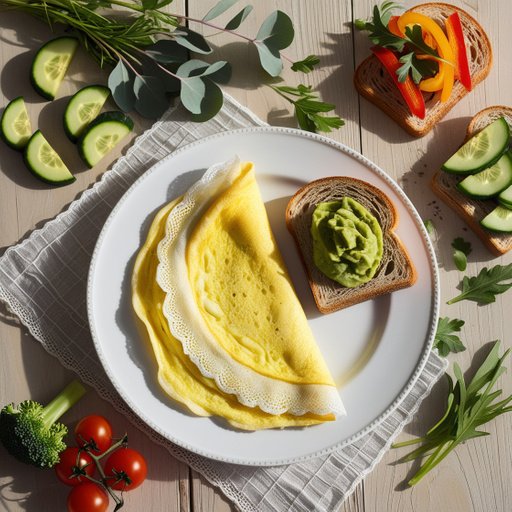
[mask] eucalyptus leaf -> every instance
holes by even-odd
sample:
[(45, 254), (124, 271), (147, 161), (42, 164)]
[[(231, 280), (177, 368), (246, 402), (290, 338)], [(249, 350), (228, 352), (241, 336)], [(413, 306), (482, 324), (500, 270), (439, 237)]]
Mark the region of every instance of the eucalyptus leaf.
[(203, 17), (203, 21), (209, 21), (221, 15), (239, 1), (237, 0), (221, 0)]
[(108, 86), (111, 91), (113, 99), (119, 108), (125, 112), (131, 111), (134, 107), (136, 101), (136, 97), (133, 89), (134, 75), (124, 64), (120, 59), (117, 64), (109, 75), (108, 82)]
[(149, 56), (160, 63), (169, 64), (180, 64), (187, 61), (188, 57), (188, 53), (187, 49), (173, 40), (161, 39), (154, 44), (146, 48), (145, 51)]
[(209, 63), (203, 61), (199, 59), (191, 59), (180, 66), (176, 72), (179, 77), (185, 78), (193, 76), (202, 76), (203, 72), (209, 67)]
[(162, 84), (166, 92), (173, 93), (178, 92), (181, 86), (181, 82), (174, 72), (166, 67), (166, 65), (157, 63), (156, 61), (150, 58), (142, 58), (142, 66), (143, 74), (157, 78)]
[(205, 38), (200, 34), (188, 28), (184, 27), (183, 28), (187, 35), (185, 36), (179, 36), (174, 39), (177, 43), (193, 52), (203, 54), (210, 54), (212, 51)]
[(281, 50), (289, 46), (293, 40), (294, 36), (294, 31), (292, 22), (288, 15), (281, 11), (277, 10), (272, 13), (265, 20), (262, 24), (256, 36), (256, 41), (262, 42), (271, 49), (276, 50)]
[(178, 77), (186, 78), (192, 76), (207, 76), (215, 82), (222, 83), (226, 83), (229, 79), (231, 75), (231, 65), (226, 61), (218, 61), (210, 64), (198, 59), (191, 59), (191, 60), (183, 64), (178, 68), (177, 73)]
[(134, 85), (134, 91), (136, 98), (135, 108), (138, 113), (147, 118), (155, 119), (161, 116), (166, 111), (169, 106), (169, 101), (165, 93), (166, 92), (161, 80), (153, 76), (140, 75), (135, 78)]
[(234, 30), (238, 28), (253, 10), (253, 5), (248, 5), (236, 15), (226, 24), (225, 29), (228, 30)]
[(272, 50), (267, 46), (264, 43), (256, 41), (255, 43), (258, 53), (261, 65), (263, 68), (270, 76), (275, 77), (279, 76), (283, 68), (283, 64), (280, 57), (279, 51), (275, 50)]
[(201, 77), (189, 77), (182, 79), (180, 95), (180, 98), (185, 108), (193, 114), (202, 114), (201, 105), (206, 93), (206, 87), (205, 83)]
[(197, 122), (203, 122), (209, 120), (217, 114), (223, 105), (223, 97), (222, 90), (215, 83), (208, 79), (204, 79), (205, 89), (205, 94), (200, 106), (201, 113), (191, 115), (192, 119)]

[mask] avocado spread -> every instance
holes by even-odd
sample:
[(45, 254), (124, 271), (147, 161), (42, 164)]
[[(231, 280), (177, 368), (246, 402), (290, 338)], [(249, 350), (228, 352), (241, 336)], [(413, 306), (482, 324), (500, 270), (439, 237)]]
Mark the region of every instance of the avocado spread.
[(319, 203), (313, 212), (311, 230), (313, 242), (313, 253), (314, 263), (320, 271), (330, 278), (347, 287), (355, 287), (367, 282), (374, 276), (382, 258), (383, 250), (383, 241), (382, 230), (376, 218), (363, 206), (355, 200), (349, 197), (344, 197), (339, 201)]

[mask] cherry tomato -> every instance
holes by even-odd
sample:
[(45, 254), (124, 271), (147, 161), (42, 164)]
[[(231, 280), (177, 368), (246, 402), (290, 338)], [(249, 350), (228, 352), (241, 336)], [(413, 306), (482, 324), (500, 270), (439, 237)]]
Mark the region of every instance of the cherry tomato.
[(78, 445), (81, 446), (88, 443), (96, 445), (97, 449), (91, 450), (94, 454), (100, 454), (107, 450), (112, 445), (112, 429), (110, 424), (104, 417), (97, 415), (89, 415), (79, 421), (75, 428), (75, 438)]
[(84, 471), (87, 475), (92, 476), (95, 470), (95, 466), (91, 457), (86, 452), (79, 452), (78, 447), (67, 447), (60, 455), (60, 461), (55, 466), (55, 472), (60, 481), (67, 485), (76, 486), (87, 479), (82, 476), (71, 476), (78, 473), (78, 468)]
[(129, 448), (119, 448), (108, 457), (105, 466), (105, 474), (107, 478), (108, 485), (115, 490), (122, 490), (126, 491), (134, 489), (143, 483), (146, 477), (147, 471), (147, 467), (145, 459), (140, 453), (133, 449)]
[(68, 496), (67, 503), (68, 512), (104, 512), (107, 510), (109, 503), (109, 497), (105, 490), (93, 482), (85, 482), (73, 488)]

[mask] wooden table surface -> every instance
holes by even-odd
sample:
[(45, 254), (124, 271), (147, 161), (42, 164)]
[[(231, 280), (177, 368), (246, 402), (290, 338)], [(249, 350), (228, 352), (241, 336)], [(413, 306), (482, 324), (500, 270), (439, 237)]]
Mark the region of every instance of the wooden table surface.
[[(445, 301), (455, 295), (462, 275), (452, 263), (450, 241), (461, 235), (473, 245), (466, 274), (475, 275), (483, 266), (511, 263), (511, 255), (495, 259), (455, 215), (432, 194), (429, 185), (432, 174), (460, 143), (470, 116), (488, 105), (512, 105), (512, 73), (509, 48), (512, 17), (508, 0), (468, 0), (455, 2), (479, 20), (490, 36), (494, 50), (494, 64), (489, 77), (457, 105), (431, 133), (420, 139), (411, 138), (373, 105), (358, 97), (351, 82), (355, 66), (368, 54), (369, 44), (365, 35), (352, 32), (351, 23), (355, 18), (368, 18), (374, 1), (345, 2), (337, 0), (259, 0), (240, 31), (254, 35), (265, 16), (277, 8), (287, 12), (294, 21), (297, 36), (286, 54), (295, 59), (315, 52), (322, 58), (320, 67), (305, 78), (286, 70), (283, 79), (290, 85), (302, 80), (313, 85), (326, 101), (336, 104), (336, 112), (346, 120), (345, 126), (328, 136), (364, 154), (402, 185), (424, 219), (431, 218), (437, 227), (436, 248), (439, 262), (442, 290), (441, 315), (466, 320), (461, 335), (468, 350), (448, 358), (467, 370), (491, 340), (502, 339), (504, 347), (512, 347), (512, 292), (499, 296), (494, 304), (480, 307), (470, 301), (447, 306)], [(69, 95), (87, 83), (106, 83), (106, 77), (82, 50), (78, 52), (57, 99), (50, 104), (38, 97), (29, 84), (28, 73), (34, 51), (52, 35), (46, 26), (21, 13), (0, 13), (0, 109), (20, 93), (25, 96), (30, 114), (74, 169), (81, 169), (74, 184), (55, 190), (39, 183), (25, 169), (19, 154), (0, 144), (0, 247), (2, 251), (57, 214), (111, 165), (119, 151), (91, 170), (85, 170), (71, 144), (64, 140), (59, 120)], [(415, 465), (395, 464), (400, 454), (391, 450), (339, 510), (343, 512), (438, 512), (508, 512), (512, 506), (512, 445), (509, 441), (512, 415), (500, 417), (484, 428), (492, 435), (463, 444), (412, 490), (402, 483)], [(124, 511), (223, 512), (233, 509), (219, 491), (137, 431), (107, 403), (91, 391), (64, 418), (71, 426), (85, 414), (100, 413), (111, 419), (116, 432), (128, 431), (131, 445), (144, 453), (149, 464), (148, 481), (137, 491), (128, 495)], [(0, 327), (0, 404), (30, 398), (46, 401), (74, 376), (48, 354), (2, 309)], [(255, 52), (241, 40), (209, 30), (204, 31), (218, 48), (218, 57), (233, 62), (234, 78), (224, 89), (271, 125), (295, 126), (288, 105), (264, 84), (265, 77), (258, 67)], [(17, 463), (0, 447), (0, 510), (40, 512), (65, 510), (66, 488), (57, 482), (52, 471), (42, 471)], [(442, 408), (446, 389), (441, 382), (422, 406), (413, 423), (407, 426), (402, 437), (422, 433), (436, 420)], [(169, 10), (200, 19), (216, 1), (175, 0)], [(511, 392), (512, 372), (499, 379), (500, 387)], [(148, 121), (137, 119), (136, 134), (149, 126)]]

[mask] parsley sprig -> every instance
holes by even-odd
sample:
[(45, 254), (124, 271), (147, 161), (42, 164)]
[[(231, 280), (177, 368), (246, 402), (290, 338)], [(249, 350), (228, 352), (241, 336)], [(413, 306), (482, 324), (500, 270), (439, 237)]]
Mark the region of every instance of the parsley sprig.
[[(421, 27), (417, 25), (406, 27), (404, 37), (390, 31), (388, 24), (394, 10), (403, 8), (400, 4), (390, 1), (385, 1), (378, 5), (374, 6), (372, 21), (358, 20), (354, 21), (357, 29), (369, 32), (369, 37), (373, 44), (393, 50), (401, 54), (400, 59), (402, 66), (397, 70), (398, 80), (402, 82), (410, 75), (414, 82), (418, 83), (423, 79), (435, 75), (439, 68), (439, 61), (443, 61), (436, 50), (425, 43)], [(431, 58), (419, 58), (419, 55), (431, 57)]]
[(293, 105), (298, 123), (301, 128), (308, 131), (315, 132), (320, 131), (325, 132), (329, 132), (344, 125), (344, 121), (339, 116), (328, 116), (322, 115), (335, 109), (335, 105), (321, 101), (316, 94), (312, 91), (312, 87), (301, 84), (296, 87), (286, 86), (278, 86), (272, 85), (271, 88)]
[(416, 484), (454, 449), (460, 444), (470, 439), (489, 435), (478, 428), (501, 414), (512, 411), (512, 406), (507, 405), (512, 401), (512, 394), (504, 399), (497, 401), (503, 391), (493, 389), (499, 377), (506, 372), (503, 362), (511, 350), (506, 351), (503, 356), (499, 356), (500, 342), (496, 341), (488, 355), (469, 383), (466, 383), (460, 367), (454, 362), (455, 386), (451, 377), (447, 374), (449, 388), (447, 402), (447, 408), (441, 419), (429, 430), (425, 436), (394, 444), (392, 448), (399, 448), (419, 444), (420, 446), (401, 459), (402, 463), (420, 458), (425, 460), (417, 472), (407, 483), (411, 486)]

